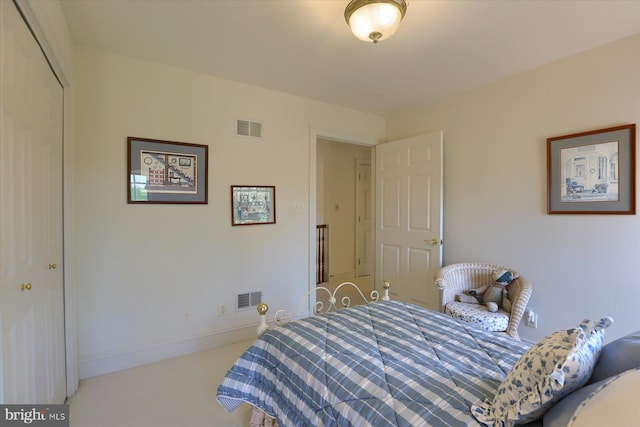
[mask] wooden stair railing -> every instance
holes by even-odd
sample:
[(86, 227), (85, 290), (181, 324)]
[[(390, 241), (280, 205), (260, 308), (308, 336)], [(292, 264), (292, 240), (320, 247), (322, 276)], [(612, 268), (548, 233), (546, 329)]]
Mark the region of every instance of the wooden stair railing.
[(327, 240), (326, 241), (327, 233), (327, 228), (326, 224), (316, 225), (317, 254), (316, 265), (316, 284), (324, 283), (326, 280), (326, 266), (325, 262), (326, 258)]

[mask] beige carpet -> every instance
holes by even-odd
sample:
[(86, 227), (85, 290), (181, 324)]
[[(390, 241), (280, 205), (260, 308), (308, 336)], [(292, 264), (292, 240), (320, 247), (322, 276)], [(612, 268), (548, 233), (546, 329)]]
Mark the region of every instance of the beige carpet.
[(244, 405), (232, 413), (226, 413), (215, 399), (217, 388), (227, 371), (243, 351), (251, 345), (252, 340), (200, 352), (106, 375), (82, 380), (78, 392), (68, 400), (70, 407), (70, 427), (77, 427), (239, 427), (248, 425), (251, 412), (251, 405)]

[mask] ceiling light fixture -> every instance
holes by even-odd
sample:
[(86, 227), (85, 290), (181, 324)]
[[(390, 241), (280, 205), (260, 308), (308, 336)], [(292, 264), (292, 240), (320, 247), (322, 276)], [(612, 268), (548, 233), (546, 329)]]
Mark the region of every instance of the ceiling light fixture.
[(407, 6), (407, 1), (403, 0), (352, 0), (347, 6), (344, 13), (347, 23), (356, 37), (364, 41), (371, 41), (375, 44), (392, 36), (398, 28), (401, 21), (405, 14)]

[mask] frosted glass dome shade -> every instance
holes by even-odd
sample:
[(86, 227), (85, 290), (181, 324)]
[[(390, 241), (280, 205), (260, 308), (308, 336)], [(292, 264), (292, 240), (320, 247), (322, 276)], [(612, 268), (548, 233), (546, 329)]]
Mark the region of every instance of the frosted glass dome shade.
[(406, 8), (404, 1), (398, 2), (393, 0), (389, 1), (356, 1), (351, 2), (347, 7), (345, 14), (348, 23), (353, 33), (358, 39), (375, 43), (386, 39), (393, 35), (397, 30), (402, 19)]

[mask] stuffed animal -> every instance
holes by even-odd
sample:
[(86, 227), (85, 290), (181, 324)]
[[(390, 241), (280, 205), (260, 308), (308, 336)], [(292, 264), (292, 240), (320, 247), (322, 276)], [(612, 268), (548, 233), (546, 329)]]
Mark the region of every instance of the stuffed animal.
[(508, 270), (493, 270), (492, 273), (493, 284), (466, 291), (464, 293), (456, 295), (456, 300), (461, 302), (475, 304), (484, 304), (490, 312), (496, 312), (500, 307), (507, 311), (511, 312), (511, 302), (508, 297), (508, 293), (506, 286), (520, 275)]

